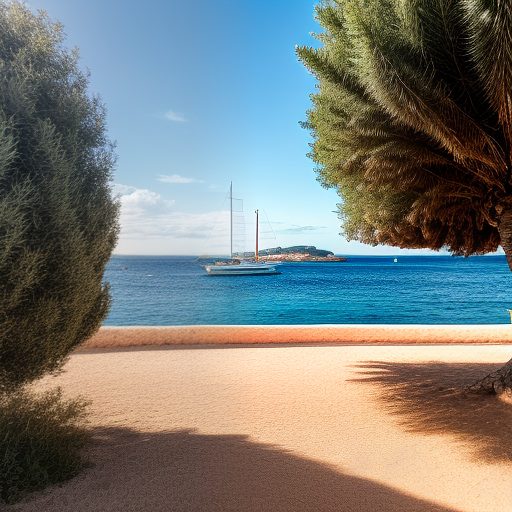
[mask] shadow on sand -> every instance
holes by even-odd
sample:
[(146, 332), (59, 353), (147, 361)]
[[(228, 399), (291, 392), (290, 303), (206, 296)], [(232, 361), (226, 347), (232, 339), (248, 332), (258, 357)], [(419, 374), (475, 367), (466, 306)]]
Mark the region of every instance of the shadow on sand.
[(360, 512), (364, 511), (395, 512), (457, 512), (431, 502), (422, 500), (370, 480), (344, 474), (329, 466), (298, 456), (274, 446), (254, 443), (244, 436), (230, 435), (200, 435), (191, 431), (152, 433), (139, 433), (119, 428), (96, 430), (90, 458), (94, 465), (81, 476), (72, 481), (31, 498), (25, 503), (9, 507), (11, 511), (80, 512), (86, 511), (133, 512), (146, 511), (257, 512), (271, 511), (294, 512)]
[(418, 363), (394, 363), (379, 361), (370, 361), (356, 365), (362, 377), (351, 381), (375, 385), (380, 388), (380, 398), (385, 404), (390, 413), (397, 416), (401, 425), (409, 432), (432, 434), (451, 434), (461, 441), (472, 446), (476, 459), (491, 462), (512, 462), (512, 406), (491, 395), (483, 396), (467, 395), (462, 392), (463, 387), (497, 369), (501, 365), (466, 363), (444, 363), (440, 362)]

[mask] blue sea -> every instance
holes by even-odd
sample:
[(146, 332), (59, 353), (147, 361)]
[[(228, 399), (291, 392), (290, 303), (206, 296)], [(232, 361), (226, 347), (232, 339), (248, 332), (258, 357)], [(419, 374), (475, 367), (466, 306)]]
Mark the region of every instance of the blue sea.
[(465, 258), (446, 256), (399, 256), (396, 264), (393, 257), (367, 257), (349, 256), (345, 263), (286, 263), (281, 266), (282, 275), (260, 276), (212, 277), (207, 275), (195, 257), (162, 257), (114, 256), (108, 265), (105, 278), (112, 286), (112, 308), (104, 325), (178, 325), (211, 324), (491, 324), (510, 322), (507, 308), (512, 308), (512, 274), (509, 270), (504, 256), (489, 256)]

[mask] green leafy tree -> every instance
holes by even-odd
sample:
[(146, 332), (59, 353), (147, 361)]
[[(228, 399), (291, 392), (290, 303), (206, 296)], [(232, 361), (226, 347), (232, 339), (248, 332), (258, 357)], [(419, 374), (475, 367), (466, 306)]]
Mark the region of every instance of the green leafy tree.
[[(314, 139), (311, 156), (316, 163), (319, 181), (325, 186), (337, 188), (342, 199), (340, 212), (346, 237), (372, 245), (385, 244), (405, 248), (447, 249), (457, 255), (482, 254), (495, 251), (502, 245), (512, 270), (512, 3), (505, 1), (481, 0), (332, 0), (323, 2), (317, 9), (317, 19), (324, 29), (318, 36), (319, 48), (298, 47), (298, 55), (319, 81), (317, 93), (312, 96), (313, 106), (304, 125), (312, 131)], [(472, 388), (491, 392), (500, 392), (512, 386), (512, 359), (506, 366)]]
[(77, 66), (77, 51), (67, 51), (62, 44), (62, 26), (51, 22), (44, 13), (34, 15), (19, 2), (0, 2), (0, 389), (13, 389), (60, 368), (69, 352), (92, 334), (99, 326), (109, 308), (109, 288), (102, 282), (104, 269), (116, 242), (118, 230), (118, 205), (111, 197), (110, 182), (115, 158), (112, 145), (106, 136), (104, 107), (97, 97), (90, 97), (87, 92), (88, 78)]

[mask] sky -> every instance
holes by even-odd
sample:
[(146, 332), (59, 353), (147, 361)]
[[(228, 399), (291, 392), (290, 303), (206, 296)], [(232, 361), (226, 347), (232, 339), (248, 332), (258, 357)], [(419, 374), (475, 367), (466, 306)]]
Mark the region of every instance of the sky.
[[(235, 248), (253, 250), (255, 235), (255, 209), (260, 209), (262, 218), (260, 247), (312, 245), (341, 254), (415, 254), (429, 251), (404, 251), (390, 247), (373, 247), (345, 240), (340, 234), (340, 222), (335, 212), (339, 198), (335, 191), (323, 189), (316, 180), (313, 163), (307, 156), (311, 135), (298, 124), (305, 119), (315, 81), (295, 56), (295, 45), (315, 45), (311, 33), (321, 30), (314, 20), (314, 0), (147, 0), (143, 2), (128, 0), (29, 0), (28, 5), (34, 10), (45, 9), (51, 18), (62, 23), (66, 34), (65, 46), (79, 48), (82, 68), (90, 71), (90, 93), (99, 94), (107, 108), (109, 137), (116, 142), (118, 159), (113, 187), (121, 202), (121, 232), (116, 254), (152, 254), (215, 255), (229, 253), (229, 184), (233, 181), (234, 197), (243, 199), (244, 225), (240, 213), (235, 214)], [(235, 210), (241, 210), (241, 201), (235, 201)]]

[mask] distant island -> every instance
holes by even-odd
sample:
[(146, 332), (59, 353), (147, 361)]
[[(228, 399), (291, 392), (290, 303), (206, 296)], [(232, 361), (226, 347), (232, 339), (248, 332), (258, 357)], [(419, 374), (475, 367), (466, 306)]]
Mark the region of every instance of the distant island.
[[(286, 248), (278, 247), (266, 249), (259, 251), (259, 258), (264, 261), (307, 262), (343, 262), (348, 260), (345, 258), (335, 256), (333, 252), (316, 248), (315, 246), (294, 246)], [(246, 252), (234, 254), (235, 257), (244, 258), (254, 258), (255, 254), (254, 252)]]

